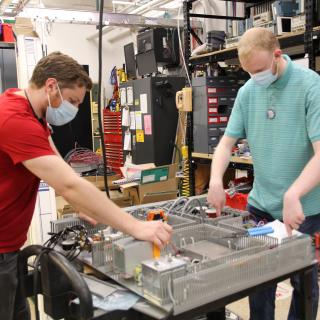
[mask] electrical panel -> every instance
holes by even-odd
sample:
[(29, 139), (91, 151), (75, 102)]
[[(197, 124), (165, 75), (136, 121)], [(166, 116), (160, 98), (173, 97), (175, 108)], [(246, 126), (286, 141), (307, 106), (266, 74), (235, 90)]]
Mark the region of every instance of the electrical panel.
[[(129, 84), (125, 84), (120, 87), (120, 95), (127, 93), (127, 107), (130, 113), (130, 124), (127, 123), (127, 127), (123, 127), (124, 143), (123, 141), (124, 158), (131, 154), (133, 164), (153, 163), (157, 166), (165, 165), (171, 163), (173, 154), (178, 118), (178, 112), (175, 103), (176, 92), (182, 89), (186, 83), (184, 77), (165, 76), (159, 76), (157, 77), (150, 77), (131, 81)], [(125, 99), (121, 99), (123, 104), (125, 105)], [(128, 87), (130, 91), (128, 99)], [(124, 110), (121, 115), (124, 117)], [(130, 143), (130, 148), (127, 148)]]
[(193, 125), (194, 147), (194, 152), (205, 153), (213, 153), (214, 149), (218, 144), (225, 131), (236, 97), (239, 88), (245, 83), (249, 76), (244, 72), (237, 72), (235, 76), (204, 77), (192, 78), (193, 96)]

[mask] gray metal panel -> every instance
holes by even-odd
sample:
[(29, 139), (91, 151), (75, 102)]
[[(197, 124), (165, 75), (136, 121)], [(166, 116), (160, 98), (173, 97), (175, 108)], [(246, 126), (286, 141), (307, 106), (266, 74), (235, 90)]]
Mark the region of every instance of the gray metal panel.
[(172, 161), (173, 151), (177, 128), (178, 120), (178, 113), (175, 101), (176, 92), (181, 90), (185, 85), (185, 78), (172, 76), (164, 77), (159, 76), (153, 79), (152, 92), (153, 122), (154, 132), (153, 132), (155, 148), (154, 146), (155, 165), (163, 165), (170, 164)]
[[(205, 78), (196, 78), (192, 80), (193, 82), (193, 125), (194, 147), (194, 152), (205, 153), (209, 152), (208, 144), (209, 146), (208, 137), (208, 120), (207, 97), (205, 81)], [(203, 83), (203, 85), (200, 84)]]
[(3, 62), (4, 66), (3, 71), (3, 91), (9, 88), (16, 88), (17, 86), (17, 73), (16, 60), (15, 51), (14, 49), (6, 48), (7, 49), (2, 49), (3, 57)]

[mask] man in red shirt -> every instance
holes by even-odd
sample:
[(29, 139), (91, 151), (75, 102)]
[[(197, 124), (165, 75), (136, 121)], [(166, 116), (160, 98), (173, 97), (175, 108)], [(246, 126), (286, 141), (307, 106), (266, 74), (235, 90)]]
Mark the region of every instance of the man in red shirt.
[(56, 125), (62, 125), (71, 121), (76, 115), (79, 105), (83, 101), (86, 91), (91, 89), (92, 83), (82, 66), (68, 56), (55, 52), (40, 60), (35, 68), (29, 85), (26, 90), (10, 89), (0, 96), (0, 282), (1, 286), (0, 309), (0, 318), (8, 320), (22, 320), (30, 318), (25, 298), (21, 296), (18, 289), (17, 266), (18, 251), (26, 240), (34, 209), (40, 179), (44, 180), (78, 210), (98, 221), (111, 226), (138, 239), (150, 241), (160, 246), (169, 241), (172, 229), (167, 225), (160, 222), (142, 222), (135, 219), (118, 207), (101, 192), (90, 183), (78, 176), (63, 160), (58, 154), (51, 139), (47, 126), (47, 122)]

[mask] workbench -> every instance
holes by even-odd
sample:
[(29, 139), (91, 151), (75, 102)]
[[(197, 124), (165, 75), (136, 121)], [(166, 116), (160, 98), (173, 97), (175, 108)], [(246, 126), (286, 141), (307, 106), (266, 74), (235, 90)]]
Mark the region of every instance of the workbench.
[[(253, 165), (253, 162), (251, 156), (250, 158), (246, 158), (237, 156), (233, 156), (230, 158), (230, 162), (236, 163), (243, 164)], [(192, 157), (195, 158), (208, 159), (212, 160), (213, 156), (213, 154), (199, 153), (192, 152)]]
[[(249, 158), (245, 158), (237, 156), (231, 156), (229, 166), (230, 168), (242, 170), (247, 170), (252, 171), (253, 169), (253, 162), (251, 157)], [(213, 154), (201, 153), (192, 152), (192, 158), (199, 159), (212, 160), (213, 156)]]

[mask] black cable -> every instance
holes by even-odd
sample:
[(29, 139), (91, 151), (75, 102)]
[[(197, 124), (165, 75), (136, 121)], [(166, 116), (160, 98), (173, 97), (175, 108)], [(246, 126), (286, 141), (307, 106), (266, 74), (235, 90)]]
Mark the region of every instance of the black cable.
[(107, 178), (107, 161), (105, 144), (104, 137), (103, 126), (101, 114), (101, 103), (102, 81), (102, 38), (103, 18), (104, 0), (100, 0), (99, 7), (99, 40), (98, 59), (99, 69), (98, 92), (98, 112), (99, 128), (100, 138), (102, 150), (102, 155), (104, 167), (103, 169), (104, 177), (105, 191), (108, 197), (110, 198)]
[[(50, 238), (45, 242), (41, 251), (35, 260), (34, 265), (33, 289), (35, 310), (35, 316), (36, 320), (40, 320), (39, 310), (38, 303), (37, 291), (39, 283), (39, 273), (40, 273), (39, 269), (41, 262), (41, 257), (45, 254), (53, 250), (57, 245), (61, 245), (61, 243), (70, 233), (75, 235), (75, 241), (81, 232), (84, 232), (85, 244), (89, 243), (87, 232), (83, 225), (76, 225), (74, 226), (65, 228), (61, 231), (57, 233), (52, 233)], [(72, 261), (78, 257), (81, 251), (81, 247), (80, 247), (79, 243), (75, 242), (75, 244), (65, 256), (69, 261)]]
[(34, 264), (34, 271), (33, 284), (34, 298), (35, 312), (35, 316), (36, 320), (40, 320), (39, 310), (38, 303), (38, 295), (37, 297), (38, 292), (37, 291), (39, 282), (38, 278), (39, 276), (39, 272), (40, 260), (42, 256), (46, 253), (47, 253), (52, 249), (47, 248), (43, 248), (39, 255), (37, 257)]

